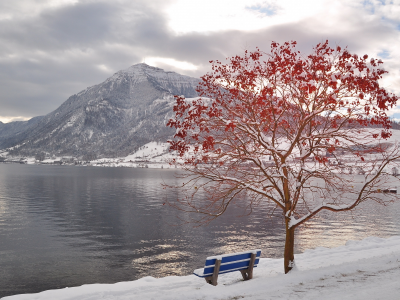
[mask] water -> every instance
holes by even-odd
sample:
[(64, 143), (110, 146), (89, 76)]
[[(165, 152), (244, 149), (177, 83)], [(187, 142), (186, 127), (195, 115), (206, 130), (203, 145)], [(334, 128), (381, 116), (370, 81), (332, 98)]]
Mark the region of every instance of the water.
[[(146, 276), (162, 277), (169, 275), (190, 275), (194, 269), (201, 267), (207, 256), (258, 248), (262, 248), (262, 257), (282, 258), (284, 241), (284, 229), (281, 217), (277, 214), (270, 215), (270, 205), (259, 207), (250, 216), (242, 216), (242, 211), (237, 207), (233, 207), (224, 215), (207, 226), (195, 227), (191, 224), (179, 224), (183, 220), (189, 220), (189, 215), (162, 204), (177, 197), (177, 191), (162, 189), (162, 183), (176, 184), (180, 181), (174, 177), (174, 170), (26, 165), (16, 165), (0, 164), (0, 297), (8, 295), (39, 292), (45, 290), (94, 283), (110, 283), (133, 280)], [(360, 239), (371, 236), (387, 237), (400, 234), (398, 219), (400, 212), (400, 201), (386, 207), (369, 203), (350, 213), (325, 213), (297, 230), (295, 252), (300, 253), (309, 248), (340, 246), (350, 239)]]

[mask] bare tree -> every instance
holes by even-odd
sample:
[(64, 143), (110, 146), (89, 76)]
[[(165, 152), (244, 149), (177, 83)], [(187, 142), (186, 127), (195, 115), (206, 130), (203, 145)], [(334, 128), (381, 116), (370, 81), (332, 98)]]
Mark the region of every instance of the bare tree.
[[(188, 171), (185, 183), (181, 187), (185, 196), (170, 204), (180, 209), (200, 214), (199, 222), (208, 222), (224, 213), (230, 204), (245, 198), (249, 201), (247, 208), (251, 211), (263, 201), (270, 201), (281, 210), (285, 221), (286, 235), (284, 262), (285, 274), (294, 266), (294, 234), (296, 228), (324, 210), (336, 212), (351, 210), (364, 201), (371, 200), (384, 204), (391, 199), (389, 194), (382, 197), (381, 191), (385, 191), (392, 167), (399, 155), (398, 146), (386, 140), (391, 136), (390, 121), (385, 112), (396, 104), (398, 97), (381, 88), (378, 81), (386, 72), (381, 67), (382, 61), (350, 54), (347, 49), (331, 49), (327, 41), (316, 46), (310, 55), (304, 57), (295, 48), (297, 42), (272, 43), (270, 52), (266, 53), (259, 50), (232, 58), (225, 65), (218, 61), (212, 62), (212, 73), (203, 76), (198, 91), (200, 98), (187, 99), (176, 96), (175, 118), (170, 120), (168, 126), (177, 128), (170, 150), (177, 150), (181, 157), (175, 161)], [(195, 197), (198, 192), (203, 191), (203, 197)]]
[(40, 152), (35, 155), (35, 160), (41, 161), (45, 160), (45, 156), (46, 156), (44, 152)]

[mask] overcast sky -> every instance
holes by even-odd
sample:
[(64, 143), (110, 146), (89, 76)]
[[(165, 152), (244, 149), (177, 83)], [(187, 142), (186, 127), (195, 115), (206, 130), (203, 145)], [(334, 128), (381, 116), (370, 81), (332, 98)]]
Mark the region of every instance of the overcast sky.
[[(141, 62), (167, 70), (198, 77), (209, 71), (209, 60), (223, 60), (227, 57), (243, 53), (245, 49), (254, 50), (256, 46), (268, 51), (271, 41), (283, 42), (290, 40), (298, 41), (299, 49), (306, 53), (317, 43), (328, 39), (332, 45), (348, 46), (350, 52), (382, 59), (386, 70), (390, 72), (382, 82), (383, 86), (400, 95), (400, 1), (369, 0), (313, 0), (309, 1), (295, 0), (144, 0), (0, 0), (0, 121), (24, 120), (51, 112), (70, 96), (92, 85), (100, 83), (118, 71)], [(400, 118), (400, 108), (391, 112), (394, 118)]]

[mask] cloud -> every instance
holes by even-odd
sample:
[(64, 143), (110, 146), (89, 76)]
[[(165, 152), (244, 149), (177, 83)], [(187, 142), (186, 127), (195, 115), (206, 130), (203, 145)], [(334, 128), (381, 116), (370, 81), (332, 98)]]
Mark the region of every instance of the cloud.
[(11, 117), (3, 116), (5, 117), (0, 117), (0, 122), (5, 123), (17, 121), (26, 121), (30, 119), (25, 117), (19, 116), (15, 116)]
[(56, 108), (71, 95), (89, 86), (100, 83), (117, 71), (143, 61), (179, 73), (198, 77), (210, 70), (208, 61), (217, 59), (223, 61), (227, 57), (242, 53), (246, 49), (253, 50), (257, 46), (267, 51), (272, 41), (298, 40), (299, 50), (305, 53), (310, 52), (312, 46), (327, 39), (334, 45), (348, 46), (350, 52), (383, 58), (391, 75), (382, 81), (383, 85), (394, 91), (400, 92), (400, 54), (397, 50), (400, 46), (398, 2), (364, 1), (294, 1), (286, 0), (210, 1), (172, 0), (168, 1), (120, 0), (21, 0), (0, 2), (0, 89), (1, 116), (31, 117), (48, 113)]
[(150, 58), (146, 58), (145, 63), (152, 65), (160, 64), (166, 65), (170, 67), (176, 67), (182, 70), (197, 70), (197, 67), (194, 65), (185, 61), (178, 61), (174, 59), (170, 58), (154, 57), (148, 57)]

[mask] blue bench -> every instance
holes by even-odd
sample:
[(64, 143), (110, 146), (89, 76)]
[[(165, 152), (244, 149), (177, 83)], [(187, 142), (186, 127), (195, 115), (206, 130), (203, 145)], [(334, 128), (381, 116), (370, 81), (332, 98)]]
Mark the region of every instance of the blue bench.
[(242, 275), (244, 280), (252, 279), (253, 275), (253, 268), (256, 267), (259, 262), (261, 250), (259, 249), (244, 252), (208, 257), (206, 260), (204, 268), (194, 270), (194, 275), (199, 276), (197, 277), (205, 278), (206, 282), (215, 286), (217, 285), (218, 275), (235, 271), (240, 271)]

